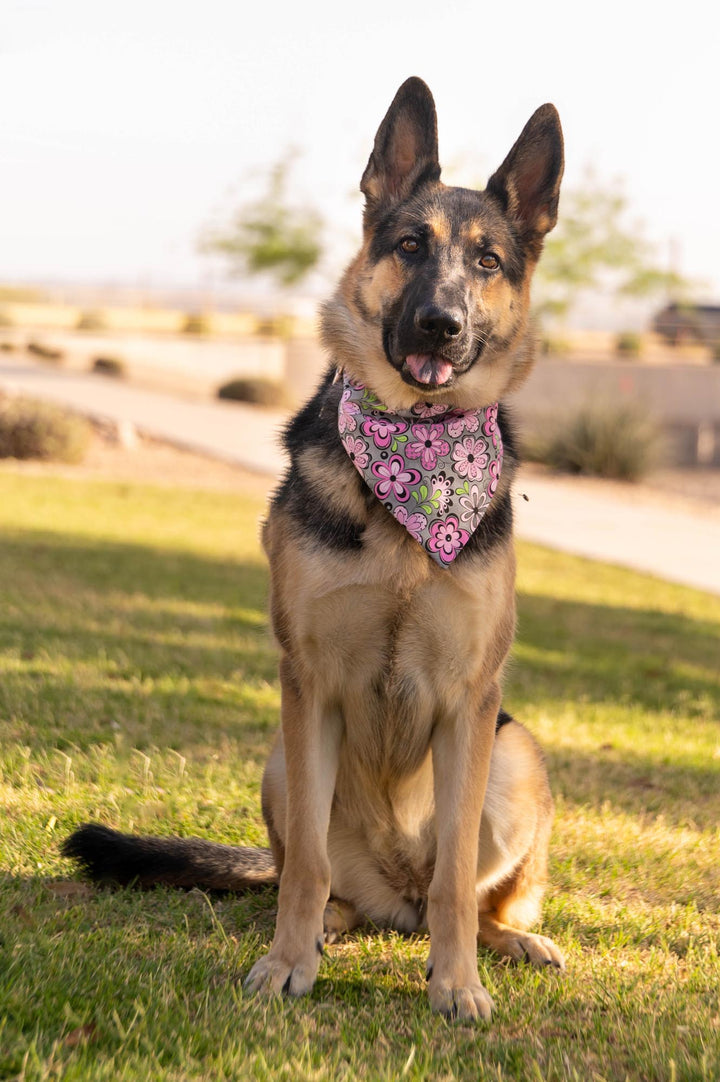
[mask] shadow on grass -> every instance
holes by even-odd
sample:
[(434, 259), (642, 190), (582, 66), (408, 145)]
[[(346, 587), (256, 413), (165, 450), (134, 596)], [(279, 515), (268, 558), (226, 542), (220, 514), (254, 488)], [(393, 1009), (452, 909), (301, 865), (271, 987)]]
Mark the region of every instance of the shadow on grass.
[[(137, 747), (157, 744), (177, 748), (220, 742), (227, 733), (247, 745), (248, 756), (260, 754), (277, 719), (276, 657), (266, 623), (267, 572), (261, 562), (218, 558), (177, 549), (99, 541), (31, 531), (5, 540), (0, 560), (0, 580), (5, 601), (0, 612), (0, 660), (6, 656), (0, 690), (0, 718), (16, 719), (16, 737), (34, 749), (108, 742), (111, 727), (118, 724)], [(521, 719), (525, 707), (556, 713), (567, 702), (631, 707), (652, 716), (658, 712), (678, 726), (720, 718), (719, 623), (651, 609), (608, 607), (521, 594), (518, 644), (507, 690), (508, 703)], [(568, 800), (580, 803), (609, 801), (623, 808), (657, 810), (672, 816), (672, 800), (683, 804), (679, 818), (687, 818), (687, 799), (712, 800), (718, 789), (718, 765), (713, 761), (664, 761), (642, 749), (615, 751), (606, 721), (599, 726), (598, 753), (580, 755), (549, 747), (548, 756), (554, 779)]]
[(676, 709), (684, 718), (693, 717), (700, 710), (705, 718), (710, 711), (720, 721), (720, 602), (717, 621), (693, 619), (679, 613), (574, 602), (543, 596), (520, 594), (518, 606), (519, 619), (517, 661), (512, 673), (512, 691), (536, 702), (546, 696), (584, 702), (616, 702), (655, 712)]

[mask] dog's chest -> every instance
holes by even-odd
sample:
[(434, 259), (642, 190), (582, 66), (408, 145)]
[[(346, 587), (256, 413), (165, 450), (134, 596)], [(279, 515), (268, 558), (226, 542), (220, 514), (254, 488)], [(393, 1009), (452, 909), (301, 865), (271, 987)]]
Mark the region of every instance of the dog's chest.
[(304, 670), (312, 680), (316, 701), (341, 711), (348, 750), (376, 773), (404, 776), (418, 768), (427, 754), (432, 727), (439, 718), (472, 709), (483, 689), (496, 675), (509, 649), (514, 623), (512, 556), (499, 554), (491, 561), (477, 562), (462, 574), (435, 569), (424, 552), (403, 546), (401, 552), (385, 551), (383, 560), (372, 549), (353, 565), (325, 563), (322, 585), (313, 575), (302, 608), (298, 642)]

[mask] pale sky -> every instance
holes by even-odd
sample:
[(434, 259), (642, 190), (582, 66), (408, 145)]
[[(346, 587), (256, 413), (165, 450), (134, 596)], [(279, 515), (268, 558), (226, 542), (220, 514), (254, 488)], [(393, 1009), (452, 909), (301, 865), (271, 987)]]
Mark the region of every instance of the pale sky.
[(673, 250), (684, 274), (709, 280), (705, 295), (720, 302), (720, 143), (719, 128), (720, 6), (710, 0), (584, 3), (580, 0), (418, 0), (402, 4), (386, 0), (277, 2), (257, 0), (121, 0), (0, 0), (0, 282), (47, 279), (193, 285), (207, 280), (209, 263), (195, 253), (198, 234), (217, 212), (251, 192), (247, 173), (275, 161), (291, 144), (303, 150), (293, 176), (299, 197), (316, 202), (332, 223), (330, 245), (344, 261), (359, 233), (360, 201), (352, 199), (379, 123), (398, 85), (412, 73), (428, 81), (438, 105), (441, 157), (456, 183), (482, 182), (503, 158), (534, 109), (547, 100), (556, 103), (564, 125), (567, 157), (566, 184), (578, 183), (587, 165), (608, 181), (622, 175), (634, 218), (642, 219), (666, 262)]

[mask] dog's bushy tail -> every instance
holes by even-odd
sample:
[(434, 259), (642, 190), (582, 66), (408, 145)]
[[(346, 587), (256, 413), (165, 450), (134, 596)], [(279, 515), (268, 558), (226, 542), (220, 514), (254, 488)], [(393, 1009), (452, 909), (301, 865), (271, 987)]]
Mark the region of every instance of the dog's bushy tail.
[(250, 890), (277, 883), (278, 875), (270, 849), (234, 847), (195, 838), (165, 838), (124, 834), (98, 824), (89, 823), (81, 826), (65, 840), (62, 846), (63, 855), (76, 861), (86, 875), (98, 882), (133, 885), (145, 888), (163, 884), (185, 889), (196, 887), (211, 891), (237, 891)]

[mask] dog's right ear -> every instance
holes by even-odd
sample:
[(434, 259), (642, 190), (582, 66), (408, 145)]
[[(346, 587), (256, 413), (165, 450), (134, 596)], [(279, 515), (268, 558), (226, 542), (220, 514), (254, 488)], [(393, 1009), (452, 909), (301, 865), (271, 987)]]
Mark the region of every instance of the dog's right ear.
[(359, 187), (366, 198), (366, 219), (386, 204), (403, 200), (421, 183), (438, 179), (440, 174), (438, 157), (437, 120), (433, 97), (427, 85), (418, 77), (411, 77), (401, 85), (377, 133), (373, 149)]

